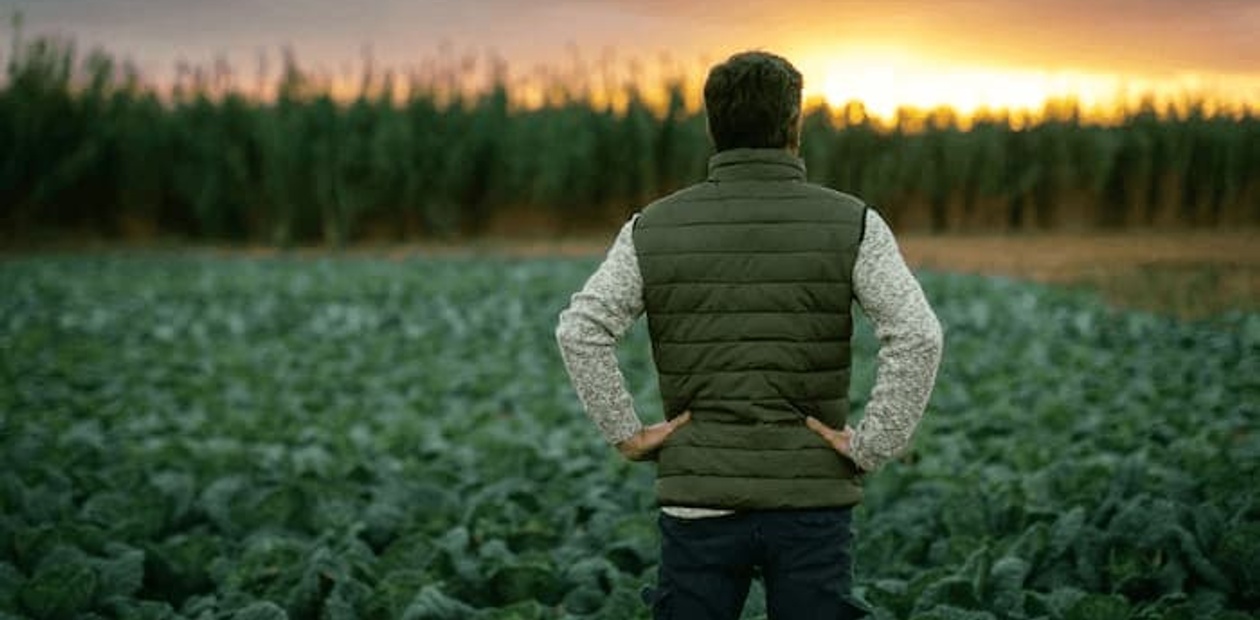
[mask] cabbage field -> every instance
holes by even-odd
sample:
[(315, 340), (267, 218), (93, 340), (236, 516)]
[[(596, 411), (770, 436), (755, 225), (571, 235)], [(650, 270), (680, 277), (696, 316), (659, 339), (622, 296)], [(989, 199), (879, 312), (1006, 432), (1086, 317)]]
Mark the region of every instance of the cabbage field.
[[(255, 258), (147, 253), (0, 259), (0, 618), (394, 619), (647, 618), (638, 590), (653, 581), (657, 547), (651, 465), (624, 463), (582, 415), (553, 344), (554, 318), (596, 263), (589, 259), (441, 258)], [(879, 618), (968, 619), (1047, 618), (1068, 620), (1254, 618), (1260, 605), (1260, 433), (1260, 314), (1234, 313), (1194, 322), (1109, 308), (1088, 293), (978, 276), (926, 273), (920, 277), (946, 329), (946, 353), (937, 389), (911, 454), (868, 479), (867, 500), (857, 512), (857, 584)], [(621, 353), (643, 417), (660, 419), (645, 330), (640, 324)], [(856, 348), (854, 397), (860, 405), (873, 380), (875, 339), (864, 324)], [(745, 617), (765, 614), (755, 591)]]

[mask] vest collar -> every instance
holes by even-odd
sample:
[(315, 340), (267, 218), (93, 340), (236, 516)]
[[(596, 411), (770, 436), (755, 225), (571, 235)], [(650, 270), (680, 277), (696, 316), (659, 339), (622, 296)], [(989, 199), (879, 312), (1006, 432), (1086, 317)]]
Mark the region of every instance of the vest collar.
[(712, 156), (709, 161), (709, 181), (758, 180), (805, 180), (805, 165), (801, 158), (784, 149), (770, 148), (740, 148), (722, 151)]

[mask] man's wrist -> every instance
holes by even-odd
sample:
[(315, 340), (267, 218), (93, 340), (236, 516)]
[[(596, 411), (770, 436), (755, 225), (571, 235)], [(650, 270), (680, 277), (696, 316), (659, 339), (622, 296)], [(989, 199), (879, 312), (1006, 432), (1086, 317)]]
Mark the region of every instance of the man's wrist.
[(605, 434), (605, 439), (608, 444), (620, 450), (628, 442), (641, 433), (644, 427), (641, 422), (636, 424), (621, 426), (612, 433)]
[(856, 433), (850, 439), (849, 444), (850, 452), (849, 456), (856, 468), (857, 475), (864, 475), (878, 469), (879, 464), (877, 460), (870, 457), (863, 449), (863, 445), (860, 436)]

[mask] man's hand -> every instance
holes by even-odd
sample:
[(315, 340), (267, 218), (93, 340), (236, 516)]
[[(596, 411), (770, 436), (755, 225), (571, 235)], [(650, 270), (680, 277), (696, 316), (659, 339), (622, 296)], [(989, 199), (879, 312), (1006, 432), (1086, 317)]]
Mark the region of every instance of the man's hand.
[(677, 428), (690, 420), (691, 414), (688, 410), (670, 420), (662, 422), (645, 427), (632, 437), (617, 444), (616, 447), (621, 454), (631, 461), (641, 461), (654, 460), (657, 452), (665, 441)]
[(823, 438), (839, 453), (847, 458), (852, 459), (851, 448), (851, 440), (855, 430), (846, 425), (843, 430), (837, 430), (832, 428), (810, 416), (806, 418), (806, 425), (812, 430)]

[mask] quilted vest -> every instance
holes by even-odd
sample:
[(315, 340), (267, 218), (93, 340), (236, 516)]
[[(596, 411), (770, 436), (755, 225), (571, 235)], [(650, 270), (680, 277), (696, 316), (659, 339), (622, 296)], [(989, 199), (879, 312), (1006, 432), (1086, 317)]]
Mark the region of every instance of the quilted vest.
[(804, 416), (812, 416), (837, 429), (845, 425), (849, 410), (852, 273), (863, 231), (866, 205), (855, 197), (805, 182), (804, 162), (788, 151), (776, 149), (733, 149), (711, 157), (708, 180), (646, 206), (634, 227), (634, 244), (643, 281), (647, 320), (666, 418), (691, 410), (693, 419), (670, 436), (658, 455), (656, 493), (660, 505), (742, 509), (835, 507), (855, 504), (862, 498), (855, 465), (805, 426)]

